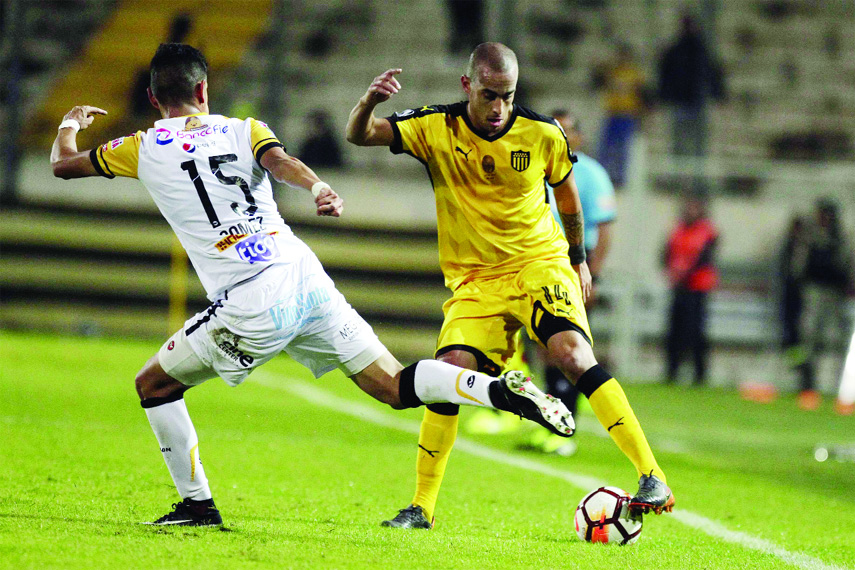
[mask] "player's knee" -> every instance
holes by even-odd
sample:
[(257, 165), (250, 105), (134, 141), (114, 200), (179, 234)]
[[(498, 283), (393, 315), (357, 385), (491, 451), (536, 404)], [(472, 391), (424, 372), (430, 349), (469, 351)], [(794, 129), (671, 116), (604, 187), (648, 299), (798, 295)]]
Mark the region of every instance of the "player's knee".
[(574, 353), (568, 353), (558, 358), (558, 365), (564, 373), (572, 379), (577, 379), (591, 366), (586, 366), (585, 359)]
[(393, 409), (398, 410), (407, 408), (401, 402), (398, 390), (388, 385), (384, 385), (376, 387), (371, 395), (376, 399), (381, 402), (388, 405)]
[(143, 367), (135, 376), (135, 387), (140, 400), (145, 399), (153, 390), (151, 374), (148, 372), (147, 367)]
[(440, 355), (435, 359), (437, 360), (463, 368), (474, 370), (478, 370), (478, 362), (476, 356), (469, 351), (461, 350), (451, 350)]
[(568, 378), (574, 381), (597, 363), (590, 346), (585, 342), (574, 342), (574, 338), (567, 342), (557, 342), (553, 343), (550, 339), (550, 352), (556, 364)]
[(135, 385), (137, 393), (141, 400), (149, 398), (159, 398), (170, 397), (177, 393), (183, 393), (188, 388), (164, 372), (160, 366), (155, 356), (146, 363), (136, 375), (135, 380)]
[(394, 409), (402, 409), (406, 407), (401, 404), (399, 393), (399, 379), (397, 375), (393, 375), (375, 368), (373, 369), (364, 371), (352, 377), (352, 379), (357, 386), (368, 395), (380, 402), (388, 405)]

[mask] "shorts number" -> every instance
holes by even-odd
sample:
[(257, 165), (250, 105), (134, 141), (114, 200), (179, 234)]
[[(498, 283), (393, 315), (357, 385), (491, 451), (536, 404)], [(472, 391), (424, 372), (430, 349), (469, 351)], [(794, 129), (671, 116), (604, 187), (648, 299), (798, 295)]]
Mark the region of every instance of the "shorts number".
[[(249, 206), (243, 213), (249, 216), (254, 215), (258, 208), (254, 198), (251, 193), (248, 183), (242, 178), (238, 176), (225, 176), (219, 167), (223, 164), (237, 161), (237, 156), (233, 154), (212, 156), (209, 159), (210, 170), (222, 184), (238, 186), (242, 191)], [(199, 175), (195, 160), (189, 160), (180, 164), (181, 169), (187, 172), (196, 190), (212, 228), (218, 228), (221, 224), (205, 187), (204, 183)], [(230, 207), (237, 213), (241, 213), (237, 202), (233, 202)]]

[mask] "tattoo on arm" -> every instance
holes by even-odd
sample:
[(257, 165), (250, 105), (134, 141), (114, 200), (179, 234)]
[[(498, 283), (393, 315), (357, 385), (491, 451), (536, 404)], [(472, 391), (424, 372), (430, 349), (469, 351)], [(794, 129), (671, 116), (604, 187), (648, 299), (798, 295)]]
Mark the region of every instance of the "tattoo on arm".
[(566, 238), (570, 246), (580, 246), (584, 244), (584, 228), (583, 215), (581, 212), (573, 214), (566, 214), (562, 212), (559, 212), (564, 227)]

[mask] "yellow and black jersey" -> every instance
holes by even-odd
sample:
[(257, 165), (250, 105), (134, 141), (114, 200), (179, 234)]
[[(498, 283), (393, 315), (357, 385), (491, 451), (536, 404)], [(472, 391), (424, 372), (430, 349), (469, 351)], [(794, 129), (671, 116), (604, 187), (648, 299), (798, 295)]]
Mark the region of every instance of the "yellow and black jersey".
[(516, 272), (530, 262), (567, 256), (568, 243), (545, 201), (543, 182), (555, 186), (565, 181), (570, 174), (574, 160), (561, 127), (551, 118), (515, 105), (506, 127), (496, 135), (485, 137), (475, 131), (467, 113), (467, 101), (448, 105), (435, 105), (403, 111), (388, 118), (394, 131), (393, 154), (406, 153), (420, 160), (427, 168), (436, 196), (440, 262), (447, 286), (453, 290), (465, 281)]

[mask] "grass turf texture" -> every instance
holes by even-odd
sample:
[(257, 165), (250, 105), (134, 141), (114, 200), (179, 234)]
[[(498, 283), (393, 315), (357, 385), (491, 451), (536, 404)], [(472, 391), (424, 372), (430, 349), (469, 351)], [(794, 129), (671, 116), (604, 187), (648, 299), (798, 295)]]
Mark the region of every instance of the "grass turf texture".
[[(317, 381), (291, 360), (281, 357), (264, 366), (265, 382), (250, 380), (235, 390), (216, 380), (189, 391), (186, 399), (200, 438), (200, 449), (214, 495), (230, 532), (207, 529), (152, 528), (137, 524), (163, 515), (178, 499), (132, 385), (135, 372), (159, 346), (147, 342), (51, 337), (0, 332), (0, 424), (3, 430), (0, 463), (0, 568), (320, 568), (687, 568), (790, 568), (781, 558), (717, 539), (667, 516), (646, 518), (640, 543), (624, 548), (585, 544), (577, 540), (571, 523), (575, 505), (587, 491), (561, 480), (457, 451), (453, 454), (439, 502), (436, 528), (429, 532), (403, 532), (379, 527), (379, 522), (407, 504), (413, 489), (416, 436), (320, 408), (285, 389), (289, 382), (304, 382), (396, 418), (418, 422), (422, 410), (395, 412), (372, 401), (337, 372)], [(855, 419), (834, 416), (826, 405), (817, 413), (800, 412), (790, 397), (766, 406), (743, 402), (732, 392), (627, 384), (625, 388), (678, 497), (677, 508), (704, 515), (727, 527), (840, 567), (855, 568), (851, 528), (855, 527), (855, 464), (817, 463), (810, 452), (816, 442), (847, 443), (855, 439)], [(515, 452), (525, 433), (468, 439), (551, 466), (590, 476), (634, 492), (635, 472), (609, 439), (601, 437), (589, 413), (580, 419), (579, 452), (570, 459)]]

